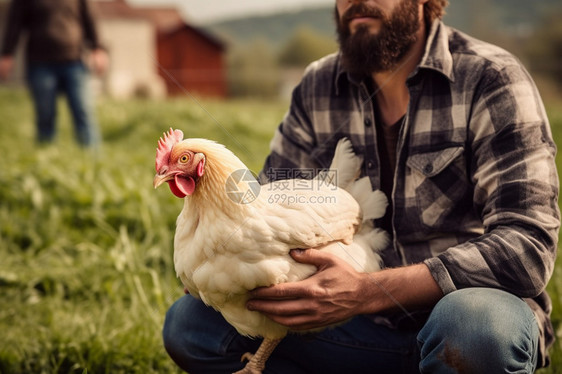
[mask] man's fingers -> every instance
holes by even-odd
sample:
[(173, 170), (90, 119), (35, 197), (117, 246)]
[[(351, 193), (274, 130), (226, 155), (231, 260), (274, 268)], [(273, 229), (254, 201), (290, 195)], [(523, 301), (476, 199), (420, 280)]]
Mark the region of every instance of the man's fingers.
[(254, 289), (250, 293), (250, 299), (259, 299), (282, 300), (300, 298), (307, 295), (306, 288), (306, 280), (302, 281), (286, 283), (283, 283), (267, 287), (262, 287)]
[(295, 261), (306, 264), (314, 265), (319, 269), (329, 264), (333, 263), (333, 255), (314, 249), (296, 249), (289, 252)]
[(247, 301), (247, 309), (254, 311), (258, 311), (273, 319), (276, 318), (292, 317), (303, 315), (308, 315), (315, 314), (315, 310), (311, 303), (301, 299), (283, 300), (277, 300), (273, 301), (269, 300), (264, 300), (255, 299)]
[(284, 316), (272, 315), (264, 314), (269, 318), (278, 323), (289, 328), (294, 331), (303, 331), (308, 330), (319, 327), (317, 323), (316, 324), (310, 315), (306, 315)]
[[(250, 299), (284, 300), (310, 297), (314, 293), (313, 290), (317, 289), (316, 284), (311, 277), (303, 280), (294, 282), (283, 283), (267, 287), (260, 287), (255, 289), (250, 292)], [(313, 249), (299, 250), (291, 250), (291, 256), (298, 262), (314, 265), (320, 270), (334, 264), (336, 260), (332, 254), (326, 253)]]

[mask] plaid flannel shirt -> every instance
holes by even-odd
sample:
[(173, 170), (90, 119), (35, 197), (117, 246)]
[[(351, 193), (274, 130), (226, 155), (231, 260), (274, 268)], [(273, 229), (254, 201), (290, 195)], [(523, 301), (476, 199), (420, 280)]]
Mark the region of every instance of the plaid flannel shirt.
[[(423, 58), (407, 80), (410, 102), (399, 136), (392, 202), (393, 243), (383, 256), (386, 265), (391, 267), (424, 262), (445, 294), (465, 287), (489, 287), (501, 289), (526, 299), (534, 311), (541, 328), (540, 367), (546, 363), (546, 347), (552, 343), (553, 333), (549, 318), (552, 303), (544, 290), (553, 270), (556, 254), (559, 224), (558, 195), (559, 185), (555, 162), (556, 149), (543, 105), (532, 79), (516, 58), (502, 49), (469, 37), (437, 20), (431, 25)], [(380, 179), (374, 108), (365, 82), (342, 71), (338, 53), (317, 61), (308, 67), (301, 82), (294, 90), (290, 108), (271, 142), (271, 151), (260, 176), (261, 181), (307, 176), (329, 166), (337, 141), (344, 136), (351, 139), (355, 152), (364, 158), (362, 173), (369, 176), (374, 189), (380, 188)]]

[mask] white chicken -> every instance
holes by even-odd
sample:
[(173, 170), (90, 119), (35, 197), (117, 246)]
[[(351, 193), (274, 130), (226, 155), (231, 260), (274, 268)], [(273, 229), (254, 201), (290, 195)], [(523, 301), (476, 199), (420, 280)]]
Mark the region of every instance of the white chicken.
[(338, 144), (330, 170), (321, 173), (313, 180), (279, 181), (260, 186), (240, 159), (222, 145), (205, 139), (183, 139), (183, 132), (170, 129), (158, 143), (154, 188), (166, 182), (177, 197), (184, 198), (184, 206), (178, 218), (174, 243), (174, 264), (178, 276), (191, 295), (198, 297), (206, 304), (218, 310), (241, 335), (265, 338), (256, 353), (244, 355), (250, 361), (239, 373), (261, 373), (267, 359), (278, 343), (288, 332), (287, 328), (274, 322), (261, 314), (247, 309), (248, 292), (258, 287), (301, 280), (310, 276), (317, 270), (314, 266), (295, 262), (289, 254), (290, 250), (298, 248), (313, 248), (335, 254), (361, 272), (375, 272), (382, 266), (378, 252), (388, 244), (387, 233), (373, 227), (372, 220), (383, 216), (387, 205), (386, 196), (380, 191), (372, 191), (369, 178), (356, 179), (359, 174), (361, 161), (353, 152), (350, 141), (342, 139)]

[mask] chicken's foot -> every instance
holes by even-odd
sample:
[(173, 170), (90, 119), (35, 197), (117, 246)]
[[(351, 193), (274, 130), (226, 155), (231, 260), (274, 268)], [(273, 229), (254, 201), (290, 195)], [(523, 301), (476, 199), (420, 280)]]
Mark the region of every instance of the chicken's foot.
[(282, 339), (270, 339), (264, 338), (257, 351), (256, 354), (246, 353), (242, 356), (241, 361), (249, 360), (245, 367), (241, 370), (233, 374), (261, 374), (265, 367), (265, 363), (276, 347)]

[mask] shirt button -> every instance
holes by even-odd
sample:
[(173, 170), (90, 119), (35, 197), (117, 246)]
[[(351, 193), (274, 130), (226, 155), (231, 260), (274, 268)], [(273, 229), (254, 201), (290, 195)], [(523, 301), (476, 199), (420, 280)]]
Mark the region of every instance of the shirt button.
[(433, 170), (433, 165), (431, 164), (427, 164), (426, 166), (425, 164), (424, 171), (426, 173), (431, 173)]
[(368, 169), (372, 169), (374, 167), (374, 163), (372, 161), (368, 161), (367, 165)]
[(372, 125), (372, 121), (368, 118), (367, 117), (364, 121), (364, 123), (366, 127), (370, 127)]

